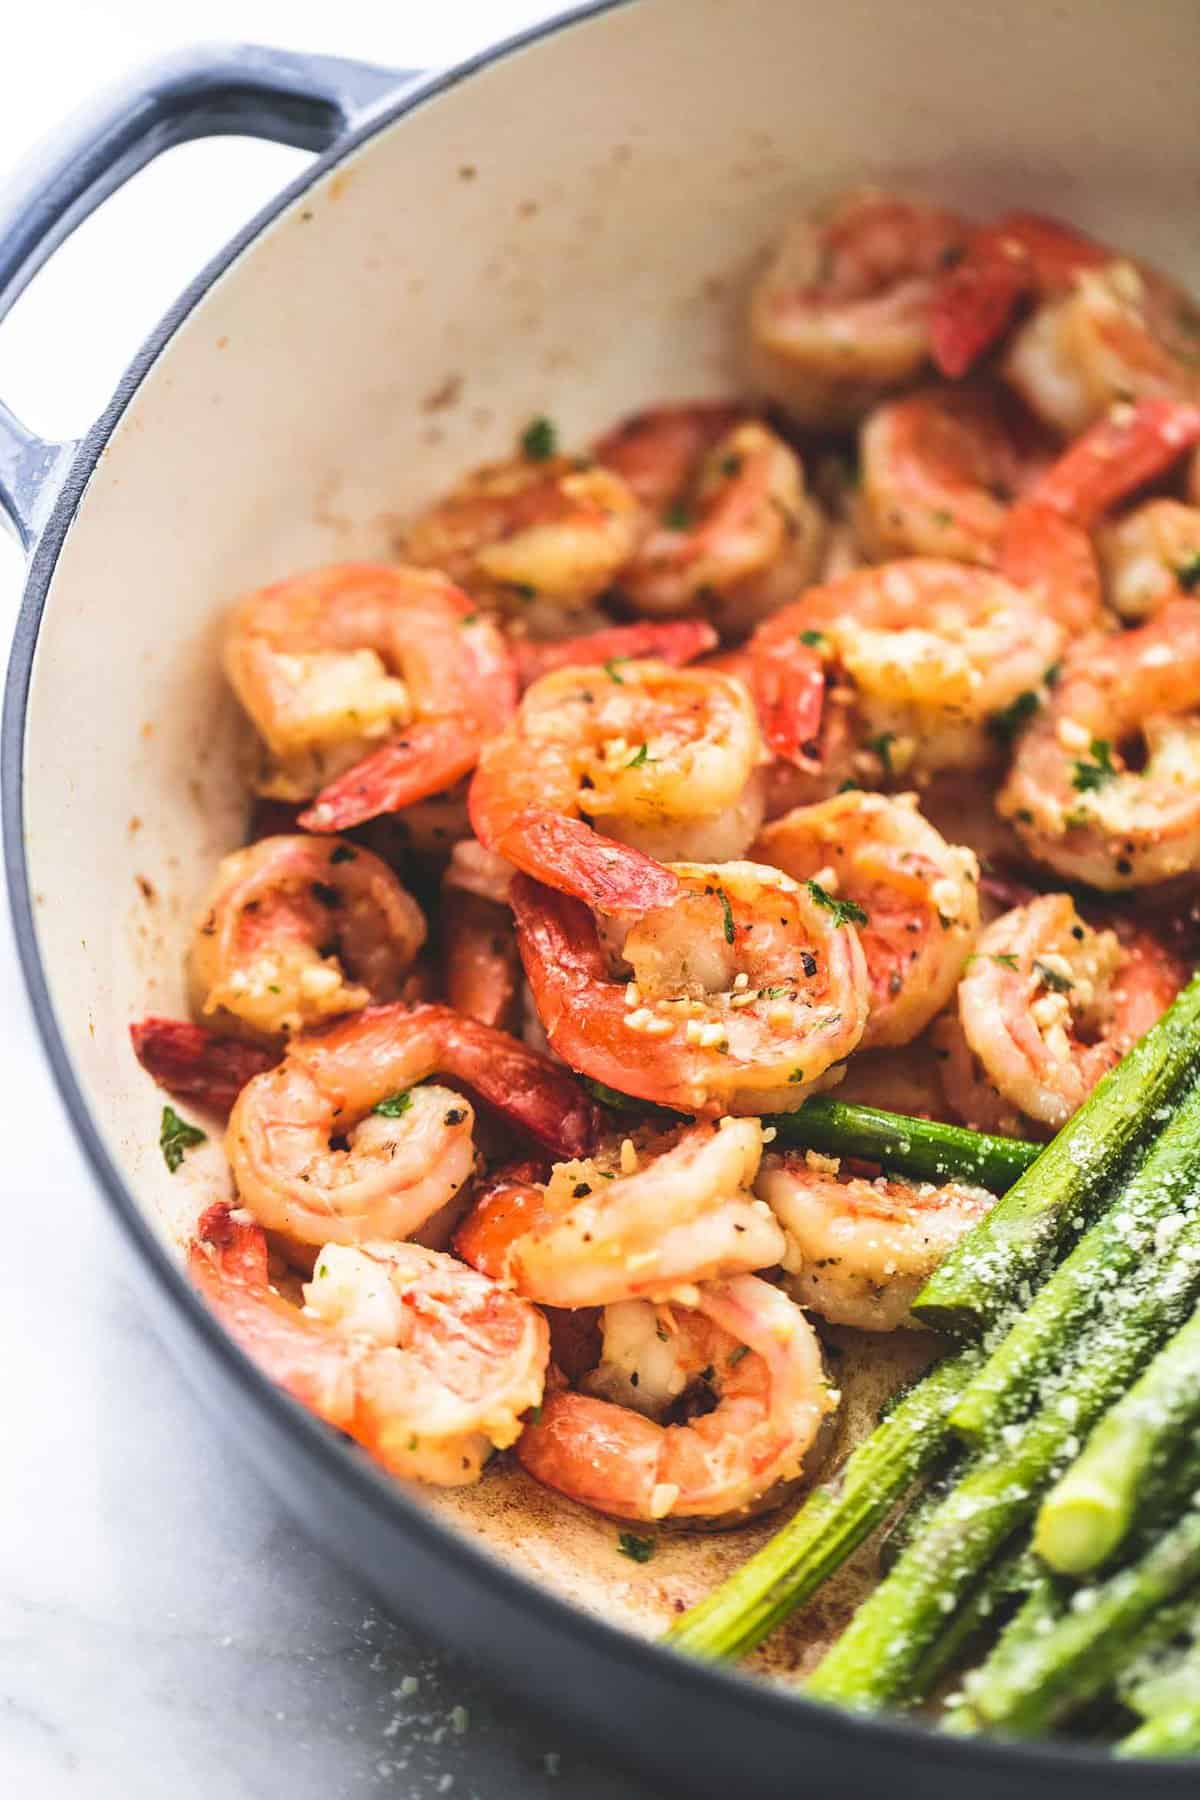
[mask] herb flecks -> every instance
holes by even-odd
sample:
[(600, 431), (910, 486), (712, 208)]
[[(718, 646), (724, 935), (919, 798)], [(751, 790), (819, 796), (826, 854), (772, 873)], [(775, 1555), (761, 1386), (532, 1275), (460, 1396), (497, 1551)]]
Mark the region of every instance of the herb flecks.
[(841, 899), (831, 894), (812, 878), (805, 883), (812, 900), (833, 914), (835, 928), (848, 924), (865, 925), (869, 922), (869, 916), (865, 910), (854, 901)]
[(1200, 551), (1195, 551), (1176, 567), (1175, 573), (1178, 584), (1187, 592), (1192, 592), (1200, 588)]
[(798, 641), (805, 646), (813, 648), (821, 648), (827, 644), (826, 635), (820, 631), (812, 628), (803, 630), (798, 633)]
[(356, 860), (357, 852), (347, 844), (339, 844), (333, 850), (330, 856), (330, 865), (338, 865)]
[(603, 664), (604, 671), (616, 685), (625, 685), (624, 677), (617, 672), (618, 666), (631, 660), (629, 657), (614, 657), (606, 660)]
[(1040, 709), (1041, 703), (1039, 695), (1031, 688), (1019, 693), (1008, 706), (989, 716), (987, 726), (990, 735), (1001, 744), (1010, 744), (1024, 727)]
[(686, 531), (691, 523), (691, 518), (689, 510), (685, 503), (679, 500), (675, 500), (668, 504), (662, 515), (662, 523), (668, 530), (677, 531)]
[(726, 942), (732, 946), (735, 941), (735, 929), (733, 912), (731, 903), (725, 890), (719, 886), (710, 888), (708, 892), (717, 896), (721, 903), (723, 914), (723, 934)]
[(623, 1530), (618, 1537), (618, 1552), (639, 1564), (647, 1563), (655, 1552), (655, 1541)]
[(1085, 759), (1075, 760), (1072, 781), (1073, 788), (1079, 792), (1088, 792), (1100, 789), (1117, 776), (1118, 772), (1113, 763), (1110, 742), (1099, 738), (1092, 738), (1090, 747), (1091, 761)]
[(1044, 986), (1053, 993), (1062, 994), (1072, 991), (1074, 984), (1071, 980), (1052, 967), (1041, 961), (1035, 959), (1032, 965)]
[(533, 462), (547, 461), (555, 455), (558, 443), (558, 434), (553, 422), (544, 415), (539, 415), (532, 420), (521, 436), (520, 443), (522, 452), (526, 459)]
[(896, 734), (892, 732), (883, 732), (877, 736), (867, 740), (867, 748), (875, 753), (879, 758), (885, 773), (890, 776), (894, 773), (891, 752), (891, 747), (896, 740)]
[(634, 754), (625, 765), (626, 769), (633, 769), (655, 763), (658, 759), (653, 758), (649, 755), (647, 743), (642, 743)]
[(207, 1140), (207, 1133), (181, 1118), (169, 1104), (163, 1106), (161, 1120), (159, 1143), (166, 1165), (171, 1173), (176, 1172), (182, 1162), (185, 1151)]
[(387, 1096), (376, 1104), (372, 1110), (375, 1114), (388, 1118), (398, 1118), (404, 1115), (412, 1105), (412, 1096), (410, 1090), (402, 1090)]

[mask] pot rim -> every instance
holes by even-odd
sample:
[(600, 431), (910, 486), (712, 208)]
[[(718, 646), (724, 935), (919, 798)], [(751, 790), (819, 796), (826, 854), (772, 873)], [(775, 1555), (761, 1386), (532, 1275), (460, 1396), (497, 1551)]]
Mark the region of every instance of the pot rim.
[(952, 1738), (899, 1716), (852, 1713), (721, 1664), (706, 1664), (611, 1624), (500, 1562), (466, 1535), (427, 1513), (361, 1451), (332, 1431), (278, 1387), (239, 1349), (151, 1228), (99, 1135), (58, 1025), (36, 931), (23, 828), (24, 744), (33, 661), (50, 585), (70, 524), (104, 448), (156, 361), (212, 285), (270, 225), (335, 167), (373, 137), (477, 73), (530, 45), (633, 0), (589, 0), (504, 39), (446, 70), (404, 85), (404, 92), (315, 158), (208, 261), (135, 353), (99, 419), (79, 441), (31, 557), (11, 647), (0, 727), (0, 800), (3, 812), (3, 850), (17, 950), (38, 1033), (72, 1129), (111, 1212), (149, 1278), (254, 1408), (302, 1441), (308, 1454), (389, 1527), (398, 1525), (432, 1555), (465, 1561), (478, 1584), (516, 1612), (530, 1612), (596, 1654), (632, 1665), (649, 1680), (673, 1682), (696, 1702), (735, 1707), (749, 1730), (758, 1715), (785, 1729), (792, 1716), (849, 1748), (866, 1734), (877, 1747), (929, 1758), (943, 1769), (1102, 1774), (1131, 1795), (1166, 1777), (1175, 1792), (1195, 1781), (1196, 1764), (1185, 1760), (1123, 1765), (1104, 1751), (1059, 1744)]

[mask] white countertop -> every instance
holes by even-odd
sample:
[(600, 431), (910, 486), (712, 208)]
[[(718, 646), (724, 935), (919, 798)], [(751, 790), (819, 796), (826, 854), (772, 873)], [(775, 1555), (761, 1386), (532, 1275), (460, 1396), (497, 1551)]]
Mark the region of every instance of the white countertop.
[[(477, 1677), (379, 1613), (357, 1584), (315, 1549), (192, 1401), (141, 1313), (134, 1275), (75, 1146), (36, 1042), (4, 908), (0, 934), (0, 1090), (5, 1131), (0, 1367), (4, 1370), (3, 1449), (0, 1453), (0, 1789), (28, 1800), (83, 1795), (89, 1800), (276, 1800), (335, 1800), (376, 1793), (407, 1800), (445, 1793), (469, 1800), (614, 1800), (635, 1790), (572, 1752), (552, 1722), (530, 1718), (490, 1696)], [(179, 150), (143, 175), (53, 261), (0, 331), (0, 395), (45, 435), (77, 435), (102, 407), (125, 360), (192, 272), (301, 159), (288, 152), (233, 142)], [(410, 66), (443, 63), (554, 8), (527, 0), (439, 0), (437, 7), (271, 0), (53, 0), (5, 25), (6, 103), (0, 118), (0, 173), (71, 107), (132, 63), (192, 39), (253, 38)], [(20, 589), (21, 559), (0, 539), (0, 643)]]

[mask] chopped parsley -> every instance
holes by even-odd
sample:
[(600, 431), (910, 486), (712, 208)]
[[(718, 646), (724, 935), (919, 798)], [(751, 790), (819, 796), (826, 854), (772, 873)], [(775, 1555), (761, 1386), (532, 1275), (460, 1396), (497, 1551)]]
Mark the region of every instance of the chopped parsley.
[(1032, 965), (1042, 982), (1051, 992), (1060, 994), (1070, 992), (1074, 985), (1072, 981), (1044, 963), (1035, 959)]
[(357, 852), (347, 844), (339, 844), (333, 850), (330, 857), (331, 866), (350, 862), (356, 859)]
[(1045, 670), (1043, 678), (1045, 686), (1049, 689), (1055, 689), (1060, 678), (1062, 669), (1061, 662), (1056, 661)]
[(411, 1091), (403, 1090), (387, 1096), (371, 1109), (376, 1114), (389, 1118), (398, 1118), (408, 1111), (412, 1103)]
[(630, 657), (616, 657), (606, 660), (602, 665), (606, 673), (613, 682), (618, 685), (624, 685), (624, 677), (617, 673), (617, 668), (619, 664), (630, 661)]
[(618, 1551), (640, 1565), (650, 1560), (655, 1550), (655, 1541), (650, 1538), (645, 1538), (623, 1530), (618, 1537)]
[(659, 760), (649, 756), (647, 743), (642, 743), (625, 766), (628, 770), (644, 766)]
[(988, 717), (987, 728), (992, 737), (1002, 744), (1009, 744), (1040, 708), (1041, 702), (1037, 693), (1030, 688), (1019, 693), (1008, 706)]
[(657, 1320), (655, 1326), (656, 1336), (658, 1340), (665, 1343), (669, 1342), (670, 1334), (661, 1320)]
[(199, 1128), (181, 1119), (169, 1104), (163, 1106), (159, 1142), (168, 1170), (173, 1173), (178, 1169), (187, 1150), (205, 1141), (208, 1135)]
[(867, 740), (867, 747), (878, 755), (885, 772), (889, 776), (894, 772), (891, 755), (891, 746), (896, 740), (896, 734), (891, 732), (884, 732), (873, 738)]
[(731, 478), (739, 474), (742, 468), (742, 457), (736, 453), (730, 453), (723, 458), (719, 466), (719, 472), (723, 477)]
[(933, 510), (931, 517), (934, 525), (942, 529), (948, 529), (954, 522), (954, 515), (952, 511), (943, 508)]
[(1180, 586), (1189, 593), (1200, 587), (1200, 550), (1188, 556), (1176, 569), (1176, 578)]
[(1016, 955), (1012, 953), (975, 953), (967, 958), (968, 965), (980, 960), (990, 960), (1006, 968), (1014, 971), (1018, 970), (1018, 961)]
[(846, 779), (841, 782), (837, 791), (839, 795), (847, 792), (856, 791), (860, 791), (860, 784), (850, 779)]
[(818, 648), (822, 647), (827, 641), (824, 633), (815, 629), (804, 629), (798, 635), (799, 642), (809, 647)]
[(1090, 747), (1092, 761), (1075, 760), (1072, 784), (1076, 791), (1085, 792), (1097, 790), (1116, 777), (1118, 772), (1112, 762), (1110, 744), (1105, 740), (1093, 737)]
[(521, 436), (520, 443), (523, 455), (530, 461), (537, 462), (545, 461), (556, 455), (558, 435), (554, 424), (543, 414), (532, 420)]
[(720, 900), (723, 912), (723, 934), (726, 942), (732, 946), (735, 941), (735, 931), (732, 907), (727, 894), (723, 888), (717, 887), (707, 890), (716, 894)]
[(662, 515), (662, 522), (667, 529), (679, 531), (686, 530), (691, 522), (688, 507), (681, 501), (677, 500), (670, 503), (665, 509)]
[(532, 584), (520, 582), (510, 582), (504, 584), (506, 591), (515, 598), (525, 601), (530, 601), (537, 597), (537, 588)]
[(830, 894), (815, 880), (809, 879), (806, 884), (809, 893), (813, 900), (833, 914), (835, 927), (840, 927), (848, 923), (866, 925), (869, 921), (869, 916), (865, 910), (855, 902), (838, 898)]
[(749, 1345), (743, 1344), (735, 1348), (730, 1354), (727, 1359), (727, 1366), (736, 1366), (749, 1352)]

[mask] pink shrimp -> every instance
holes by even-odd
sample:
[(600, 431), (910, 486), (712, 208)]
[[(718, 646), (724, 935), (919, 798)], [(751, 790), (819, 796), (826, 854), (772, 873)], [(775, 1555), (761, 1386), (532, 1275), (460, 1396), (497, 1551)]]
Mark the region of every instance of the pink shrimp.
[(569, 1074), (513, 1037), (437, 1005), (369, 1007), (326, 1031), (293, 1038), (283, 1061), (242, 1088), (230, 1117), (226, 1148), (239, 1195), (263, 1225), (310, 1243), (407, 1237), (450, 1200), (473, 1171), (473, 1110), (452, 1091), (423, 1084), (436, 1073), (462, 1083), (523, 1132), (566, 1156), (588, 1149), (596, 1129), (596, 1113)]
[(419, 908), (388, 866), (367, 850), (344, 841), (289, 835), (265, 838), (224, 858), (198, 914), (189, 956), (188, 973), (193, 1010), (228, 1034), (268, 1043), (369, 1003), (401, 998), (403, 982), (424, 941), (427, 929)]
[(853, 917), (815, 884), (798, 884), (781, 871), (748, 862), (673, 865), (680, 896), (665, 906), (646, 908), (625, 933), (619, 957), (607, 955), (592, 913), (578, 901), (518, 876), (511, 895), (526, 976), (550, 1044), (571, 1066), (619, 1091), (688, 1112), (709, 1116), (794, 1110), (808, 1092), (827, 1084), (862, 1036), (868, 1013), (868, 976)]
[(605, 1309), (605, 1360), (596, 1376), (640, 1377), (634, 1395), (641, 1407), (667, 1416), (671, 1405), (700, 1393), (709, 1409), (678, 1423), (661, 1423), (626, 1404), (567, 1391), (551, 1392), (519, 1443), (517, 1455), (526, 1471), (548, 1487), (612, 1517), (649, 1521), (676, 1518), (733, 1519), (759, 1503), (781, 1500), (816, 1451), (822, 1426), (838, 1402), (824, 1380), (819, 1343), (803, 1313), (786, 1295), (751, 1274), (699, 1287), (694, 1306), (657, 1307), (637, 1300)]
[(717, 646), (718, 634), (706, 620), (694, 619), (652, 621), (647, 620), (625, 625), (608, 626), (580, 636), (548, 641), (513, 639), (513, 647), (523, 687), (531, 684), (541, 676), (567, 667), (594, 666), (637, 659), (651, 659), (676, 667), (684, 666)]
[(783, 1238), (770, 1213), (750, 1192), (763, 1150), (760, 1121), (746, 1118), (649, 1131), (603, 1143), (590, 1159), (557, 1164), (543, 1181), (524, 1169), (504, 1173), (485, 1188), (455, 1235), (454, 1248), (467, 1262), (534, 1301), (558, 1307), (594, 1306), (641, 1297), (669, 1300), (697, 1282), (773, 1266), (783, 1254)]
[(264, 741), (269, 761), (259, 789), (279, 799), (306, 799), (324, 789), (299, 822), (308, 828), (334, 832), (449, 787), (473, 766), (482, 739), (503, 724), (515, 705), (516, 687), (512, 658), (498, 626), (440, 574), (365, 562), (321, 568), (259, 590), (237, 605), (225, 638), (226, 673)]
[(966, 222), (948, 212), (869, 188), (847, 194), (800, 222), (787, 236), (751, 295), (748, 322), (748, 360), (754, 384), (801, 425), (841, 430), (854, 424), (874, 404), (918, 376), (930, 353), (929, 308), (937, 276), (967, 240)]
[(211, 1308), (242, 1349), (269, 1377), (325, 1422), (353, 1437), (392, 1474), (441, 1486), (462, 1486), (476, 1481), (493, 1449), (507, 1447), (519, 1436), (524, 1416), (541, 1400), (549, 1351), (547, 1324), (534, 1307), (448, 1256), (411, 1244), (373, 1244), (354, 1249), (327, 1246), (319, 1253), (302, 1310), (271, 1287), (266, 1239), (261, 1228), (219, 1203), (202, 1215), (188, 1251), (189, 1274)]
[(509, 1030), (515, 1025), (518, 1008), (520, 965), (509, 906), (447, 881), (443, 886), (439, 916), (440, 950), (445, 998), (455, 1011), (489, 1026)]

